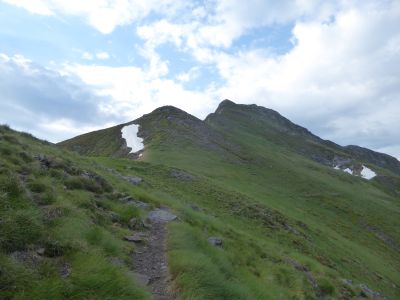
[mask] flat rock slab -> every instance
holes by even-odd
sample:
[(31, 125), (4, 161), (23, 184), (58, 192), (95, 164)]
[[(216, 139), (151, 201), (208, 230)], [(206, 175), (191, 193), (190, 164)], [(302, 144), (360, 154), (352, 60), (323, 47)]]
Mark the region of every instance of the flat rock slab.
[(156, 209), (154, 210), (149, 212), (147, 219), (152, 223), (164, 223), (172, 221), (178, 218), (177, 217), (177, 216), (173, 214), (166, 210), (162, 209)]
[(140, 234), (135, 234), (131, 236), (125, 236), (124, 239), (125, 240), (130, 242), (141, 243), (147, 240), (145, 239), (147, 238), (142, 237), (144, 236)]

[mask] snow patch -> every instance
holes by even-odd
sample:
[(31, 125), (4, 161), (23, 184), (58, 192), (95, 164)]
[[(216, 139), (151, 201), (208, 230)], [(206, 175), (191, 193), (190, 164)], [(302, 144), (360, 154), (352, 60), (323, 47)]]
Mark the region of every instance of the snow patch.
[(376, 176), (376, 173), (374, 171), (363, 165), (363, 168), (361, 172), (361, 176), (364, 178), (365, 178), (369, 180)]
[(349, 168), (344, 169), (343, 171), (348, 173), (352, 175), (353, 175), (353, 171)]
[(336, 170), (340, 170), (350, 174), (351, 175), (357, 176), (361, 176), (361, 177), (369, 180), (376, 176), (377, 175), (374, 171), (363, 165), (360, 174), (361, 175), (355, 174), (352, 172), (354, 171), (349, 168), (342, 169), (338, 166), (334, 166), (335, 171)]
[(139, 129), (139, 125), (133, 124), (132, 125), (124, 126), (121, 130), (122, 134), (122, 138), (126, 140), (127, 146), (131, 149), (130, 153), (134, 153), (144, 149), (143, 139), (137, 136)]

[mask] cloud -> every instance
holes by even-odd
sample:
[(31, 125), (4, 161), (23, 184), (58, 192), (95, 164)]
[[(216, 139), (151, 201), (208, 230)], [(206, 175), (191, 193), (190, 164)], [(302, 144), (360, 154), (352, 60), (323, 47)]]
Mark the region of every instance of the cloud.
[(219, 73), (226, 82), (219, 90), (220, 98), (232, 98), (245, 103), (257, 103), (277, 110), (324, 137), (345, 144), (356, 143), (376, 149), (382, 149), (391, 145), (399, 145), (400, 137), (400, 125), (399, 121), (400, 109), (400, 64), (400, 4), (392, 1), (389, 6), (368, 5), (361, 7), (349, 6), (339, 11), (329, 23), (312, 20), (308, 21), (298, 21), (292, 30), (294, 46), (289, 52), (283, 55), (274, 55), (262, 49), (244, 51), (233, 54), (220, 53), (214, 57)]
[(166, 105), (173, 105), (182, 109), (199, 117), (204, 117), (210, 112), (209, 108), (217, 105), (218, 100), (215, 98), (214, 89), (210, 88), (201, 92), (188, 90), (182, 85), (174, 80), (155, 77), (151, 69), (147, 70), (136, 67), (117, 67), (73, 64), (75, 65), (64, 65), (64, 71), (69, 74), (77, 76), (90, 87), (97, 91), (98, 95), (106, 97), (112, 100), (101, 105), (100, 110), (109, 115), (113, 115), (123, 122), (133, 120), (153, 110), (158, 107)]
[[(78, 16), (103, 34), (111, 33), (116, 27), (135, 23), (131, 29), (142, 40), (135, 44), (135, 49), (148, 63), (144, 65), (109, 66), (76, 64), (69, 62), (60, 67), (65, 74), (61, 81), (71, 81), (88, 94), (88, 98), (99, 99), (95, 106), (98, 113), (126, 122), (161, 105), (172, 104), (202, 117), (213, 110), (220, 99), (228, 98), (240, 103), (254, 103), (275, 109), (291, 119), (325, 138), (344, 144), (359, 144), (376, 149), (384, 149), (392, 154), (400, 148), (400, 131), (398, 119), (400, 112), (400, 50), (400, 3), (396, 1), (326, 1), (296, 0), (292, 1), (250, 0), (245, 2), (237, 0), (192, 1), (120, 0), (80, 1), (43, 0), (29, 1), (3, 0), (38, 14), (47, 15)], [(276, 44), (265, 43), (258, 47), (250, 41), (269, 34), (273, 28), (284, 28), (291, 39), (281, 42), (288, 45), (285, 53), (274, 51)], [(12, 62), (19, 61), (19, 69), (25, 72), (21, 78), (30, 82), (29, 72), (60, 74), (49, 70), (37, 72), (35, 65), (21, 57), (14, 57)], [(81, 52), (83, 56), (93, 64), (107, 58), (106, 54)], [(186, 82), (202, 79), (203, 91), (193, 91), (185, 87)], [(67, 121), (61, 120), (57, 128), (69, 125)], [(210, 76), (201, 73), (206, 69)]]
[(47, 15), (55, 15), (78, 16), (84, 18), (88, 24), (103, 34), (109, 34), (118, 26), (130, 24), (147, 16), (151, 13), (156, 13), (161, 12), (166, 15), (171, 14), (183, 7), (186, 7), (185, 1), (173, 0), (165, 0), (161, 1), (153, 0), (148, 0), (144, 1), (140, 0), (68, 0), (2, 0), (3, 2), (23, 8), (34, 14)]
[(97, 52), (96, 54), (96, 58), (102, 60), (106, 60), (110, 58), (110, 57), (109, 53), (108, 53), (104, 51), (100, 51), (102, 52)]
[(40, 0), (2, 0), (3, 2), (14, 5), (18, 7), (23, 8), (34, 14), (44, 15), (48, 16), (53, 15), (53, 13), (49, 8), (44, 1)]
[(69, 137), (84, 130), (101, 127), (113, 121), (113, 119), (97, 108), (109, 99), (97, 95), (76, 77), (62, 75), (56, 71), (44, 68), (19, 55), (11, 57), (1, 53), (0, 58), (0, 91), (2, 96), (0, 103), (0, 117), (2, 121), (8, 123), (18, 129), (27, 130), (41, 137), (56, 141)]

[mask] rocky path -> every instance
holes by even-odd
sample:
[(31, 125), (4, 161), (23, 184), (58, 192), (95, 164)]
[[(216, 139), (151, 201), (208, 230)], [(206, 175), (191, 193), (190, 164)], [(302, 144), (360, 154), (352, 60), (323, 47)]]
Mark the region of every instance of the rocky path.
[(133, 265), (136, 279), (141, 284), (148, 287), (155, 300), (172, 300), (176, 299), (171, 293), (170, 289), (168, 267), (166, 253), (167, 223), (176, 219), (176, 216), (174, 215), (164, 208), (165, 209), (157, 209), (150, 212), (147, 219), (149, 223), (148, 230), (134, 234), (137, 246), (133, 255)]

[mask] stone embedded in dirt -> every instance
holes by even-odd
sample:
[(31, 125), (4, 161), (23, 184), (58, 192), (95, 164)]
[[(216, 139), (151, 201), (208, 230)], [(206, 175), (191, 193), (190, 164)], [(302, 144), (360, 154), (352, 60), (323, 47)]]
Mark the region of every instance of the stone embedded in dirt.
[(152, 223), (160, 223), (169, 222), (174, 220), (178, 217), (177, 216), (164, 209), (156, 209), (148, 213), (148, 215), (147, 220)]
[(365, 297), (369, 299), (383, 300), (387, 298), (380, 293), (375, 291), (371, 289), (367, 286), (365, 284), (361, 284), (358, 286), (362, 289), (361, 290), (360, 296)]
[(122, 176), (123, 179), (134, 185), (138, 185), (143, 182), (143, 179), (139, 177), (129, 176)]
[(45, 253), (45, 248), (40, 248), (36, 250), (36, 253), (41, 256), (43, 256)]
[(111, 221), (115, 223), (116, 222), (120, 222), (121, 218), (119, 214), (114, 212), (110, 212), (109, 214)]
[(112, 265), (120, 267), (125, 266), (125, 264), (123, 260), (121, 258), (117, 257), (112, 257), (111, 256), (110, 261)]
[(135, 234), (131, 236), (125, 236), (124, 239), (125, 240), (130, 242), (141, 243), (147, 240), (142, 236), (144, 235), (139, 234)]
[(149, 276), (142, 274), (134, 272), (131, 272), (133, 277), (137, 283), (138, 283), (143, 286), (147, 286), (150, 282), (151, 278)]
[(222, 238), (216, 237), (210, 237), (209, 236), (208, 241), (211, 245), (220, 247), (223, 245), (223, 241)]
[(177, 180), (184, 181), (193, 181), (195, 179), (194, 176), (187, 172), (180, 170), (172, 170), (170, 174), (170, 176), (176, 178)]
[(136, 207), (144, 209), (149, 209), (151, 204), (145, 203), (134, 198), (130, 196), (126, 196), (121, 198), (118, 200), (127, 204), (136, 206)]
[(59, 273), (62, 279), (65, 279), (69, 277), (71, 273), (71, 268), (70, 264), (66, 263), (65, 263), (60, 267), (59, 272)]
[(143, 227), (144, 227), (142, 220), (140, 218), (136, 218), (134, 217), (130, 219), (128, 223), (128, 227), (133, 230), (135, 229), (139, 229)]

